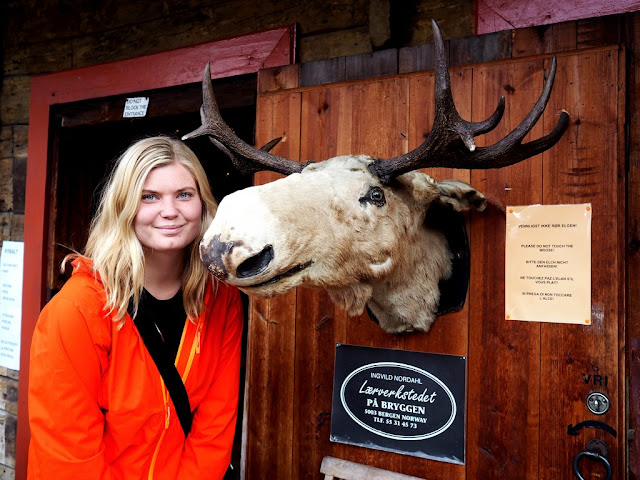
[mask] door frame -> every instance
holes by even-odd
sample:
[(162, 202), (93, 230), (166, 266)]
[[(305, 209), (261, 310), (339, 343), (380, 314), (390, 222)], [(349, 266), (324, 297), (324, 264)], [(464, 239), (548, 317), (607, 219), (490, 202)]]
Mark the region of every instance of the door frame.
[(212, 62), (213, 79), (256, 72), (262, 69), (292, 64), (295, 60), (296, 46), (296, 26), (290, 25), (236, 37), (109, 63), (31, 77), (27, 172), (26, 180), (24, 237), (25, 249), (22, 306), (21, 341), (16, 452), (16, 480), (26, 479), (28, 450), (30, 435), (27, 398), (31, 338), (41, 309), (45, 301), (45, 285), (48, 244), (49, 202), (50, 195), (49, 180), (51, 149), (49, 134), (50, 110), (53, 105), (199, 82), (206, 62)]

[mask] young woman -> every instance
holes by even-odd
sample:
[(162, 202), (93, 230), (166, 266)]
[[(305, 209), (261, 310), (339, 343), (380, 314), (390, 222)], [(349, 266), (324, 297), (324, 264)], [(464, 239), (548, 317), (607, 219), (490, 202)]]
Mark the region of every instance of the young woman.
[(107, 184), (91, 228), (84, 255), (73, 255), (73, 276), (45, 307), (38, 321), (32, 342), (29, 387), (29, 412), (31, 432), (28, 471), (29, 479), (168, 479), (222, 479), (229, 465), (237, 413), (242, 322), (242, 308), (238, 291), (212, 280), (199, 258), (198, 245), (217, 209), (204, 170), (193, 152), (180, 141), (166, 137), (153, 137), (136, 142), (121, 156)]

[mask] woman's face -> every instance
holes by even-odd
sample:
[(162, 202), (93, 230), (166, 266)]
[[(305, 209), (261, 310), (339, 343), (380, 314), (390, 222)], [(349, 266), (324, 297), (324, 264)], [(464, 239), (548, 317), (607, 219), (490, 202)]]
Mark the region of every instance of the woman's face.
[(144, 184), (140, 204), (133, 223), (135, 233), (138, 239), (145, 249), (161, 252), (166, 252), (183, 250), (198, 236), (201, 226), (202, 203), (193, 177), (187, 168), (180, 163), (175, 161), (170, 164), (154, 168), (148, 175)]

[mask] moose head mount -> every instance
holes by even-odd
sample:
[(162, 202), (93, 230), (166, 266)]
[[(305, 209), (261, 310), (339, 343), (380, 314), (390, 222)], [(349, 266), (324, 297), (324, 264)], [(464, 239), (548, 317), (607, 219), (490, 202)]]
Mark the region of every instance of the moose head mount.
[(436, 55), (435, 70), (435, 118), (432, 130), (422, 145), (407, 153), (387, 160), (364, 155), (345, 155), (318, 162), (301, 163), (269, 153), (275, 141), (258, 150), (244, 142), (223, 121), (214, 97), (209, 65), (204, 70), (201, 128), (184, 136), (183, 140), (205, 135), (231, 158), (236, 168), (244, 172), (271, 170), (288, 176), (274, 182), (237, 191), (224, 198), (200, 245), (201, 259), (217, 278), (251, 295), (269, 297), (279, 295), (299, 286), (324, 288), (335, 303), (352, 315), (361, 314), (366, 306), (385, 331), (392, 333), (429, 330), (436, 316), (440, 299), (439, 282), (452, 274), (452, 253), (443, 232), (424, 222), (429, 209), (439, 206), (458, 212), (474, 208), (481, 212), (486, 206), (486, 198), (467, 183), (454, 180), (437, 181), (416, 170), (426, 167), (444, 167), (470, 169), (498, 168), (514, 164), (551, 148), (562, 136), (568, 126), (569, 116), (563, 111), (556, 126), (547, 136), (522, 144), (523, 139), (542, 115), (550, 95), (556, 71), (555, 56), (540, 97), (523, 121), (510, 133), (493, 145), (477, 148), (473, 138), (495, 128), (502, 118), (505, 104), (503, 96), (494, 113), (483, 122), (463, 121), (454, 105), (442, 38), (437, 24), (433, 22)]

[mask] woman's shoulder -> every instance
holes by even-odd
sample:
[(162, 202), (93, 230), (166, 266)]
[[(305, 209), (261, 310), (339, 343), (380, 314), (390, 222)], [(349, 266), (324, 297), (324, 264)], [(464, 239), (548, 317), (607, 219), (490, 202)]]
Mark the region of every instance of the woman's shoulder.
[(45, 306), (41, 315), (41, 321), (54, 322), (58, 329), (74, 329), (82, 326), (90, 330), (100, 330), (110, 330), (109, 326), (110, 320), (105, 310), (106, 296), (102, 285), (91, 271), (74, 268), (73, 274)]
[(102, 371), (106, 368), (108, 353), (111, 348), (113, 322), (110, 315), (104, 310), (105, 300), (104, 291), (95, 277), (87, 273), (75, 272), (61, 289), (45, 306), (41, 313), (36, 326), (33, 339), (34, 351), (49, 352), (55, 358), (55, 351), (76, 362), (87, 362), (91, 355), (98, 355)]
[(73, 274), (67, 281), (59, 292), (53, 297), (52, 301), (56, 299), (61, 300), (68, 300), (79, 307), (86, 308), (98, 307), (103, 309), (105, 301), (105, 292), (101, 283), (91, 271), (83, 270), (74, 270)]

